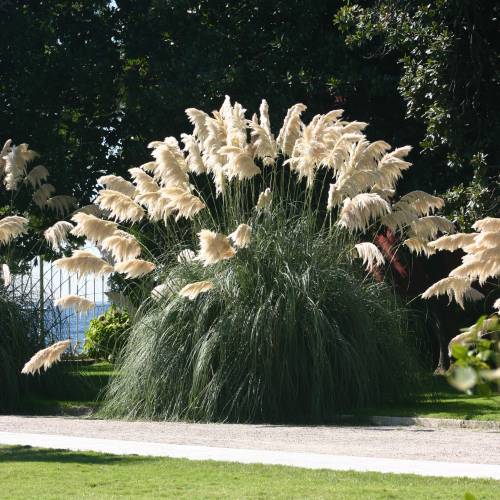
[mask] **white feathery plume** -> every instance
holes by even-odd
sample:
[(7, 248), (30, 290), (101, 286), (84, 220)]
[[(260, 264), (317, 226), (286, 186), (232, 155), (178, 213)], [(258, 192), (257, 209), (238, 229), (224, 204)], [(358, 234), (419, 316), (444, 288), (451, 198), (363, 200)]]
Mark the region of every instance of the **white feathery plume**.
[(200, 294), (208, 291), (213, 289), (213, 284), (209, 281), (199, 281), (201, 282), (196, 282), (189, 284), (185, 286), (179, 291), (179, 295), (180, 295), (189, 299), (192, 300), (196, 299)]
[(139, 168), (146, 172), (153, 173), (158, 165), (156, 161), (151, 161), (143, 164), (138, 167)]
[(366, 269), (369, 273), (375, 268), (381, 266), (385, 263), (385, 259), (379, 249), (372, 243), (368, 242), (364, 242), (355, 245), (355, 250), (356, 248), (359, 257), (363, 259), (363, 264), (366, 265)]
[(177, 261), (180, 263), (187, 263), (191, 262), (195, 260), (196, 256), (195, 252), (190, 249), (184, 249), (179, 253), (177, 257)]
[(201, 154), (200, 147), (194, 136), (186, 134), (181, 134), (181, 139), (184, 145), (184, 151), (188, 153), (186, 160), (189, 170), (195, 174), (200, 175), (207, 172), (207, 168), (204, 163)]
[(434, 241), (429, 242), (428, 245), (431, 249), (440, 250), (455, 251), (463, 248), (474, 243), (474, 241), (477, 235), (473, 233), (456, 233), (458, 234), (446, 235), (441, 237)]
[(108, 274), (113, 272), (113, 267), (101, 258), (86, 250), (75, 250), (71, 256), (58, 259), (53, 262), (54, 265), (69, 272), (74, 272), (82, 276), (89, 274)]
[(262, 100), (260, 107), (260, 124), (255, 114), (248, 124), (251, 130), (251, 135), (254, 152), (254, 157), (261, 159), (266, 166), (274, 164), (277, 153), (278, 155), (277, 145), (271, 130), (268, 109), (268, 105), (266, 100)]
[(412, 164), (409, 162), (403, 160), (411, 150), (411, 146), (405, 146), (396, 149), (390, 153), (386, 153), (379, 162), (378, 167), (378, 171), (379, 177), (378, 184), (382, 187), (394, 188), (395, 183), (402, 177), (402, 172), (410, 168)]
[(107, 189), (117, 191), (129, 197), (133, 198), (136, 194), (136, 189), (134, 185), (120, 176), (112, 175), (105, 175), (97, 179), (97, 182), (102, 186)]
[(453, 223), (444, 217), (440, 216), (425, 216), (410, 223), (408, 232), (411, 237), (415, 237), (424, 240), (429, 241), (435, 238), (438, 232), (454, 233), (456, 231)]
[(159, 186), (154, 179), (140, 168), (135, 167), (128, 170), (133, 180), (136, 185), (139, 192), (141, 194), (158, 191), (160, 187)]
[(338, 225), (347, 229), (351, 232), (357, 230), (366, 230), (372, 220), (377, 220), (381, 217), (391, 212), (391, 208), (388, 202), (383, 199), (378, 195), (374, 193), (364, 193), (356, 195), (353, 199), (347, 198), (344, 202), (337, 224)]
[(38, 165), (31, 169), (26, 177), (26, 181), (30, 183), (30, 185), (34, 188), (40, 187), (42, 184), (42, 182), (45, 182), (49, 176), (49, 173), (46, 167), (42, 165)]
[(173, 294), (172, 285), (169, 283), (164, 283), (154, 287), (151, 292), (151, 297), (155, 300), (157, 301), (161, 299), (170, 298)]
[(195, 108), (189, 108), (185, 110), (187, 117), (195, 129), (193, 129), (193, 134), (197, 139), (203, 143), (206, 139), (208, 135), (208, 129), (207, 131), (206, 121), (209, 116), (204, 112)]
[(4, 180), (5, 187), (7, 191), (15, 190), (18, 184), (26, 175), (26, 166), (28, 162), (34, 159), (37, 155), (37, 153), (28, 149), (28, 144), (21, 144), (18, 146), (12, 146), (7, 154), (2, 158), (5, 162), (3, 169), (5, 175)]
[(0, 178), (2, 178), (4, 174), (6, 161), (5, 158), (10, 151), (11, 151), (12, 139), (7, 139), (9, 140), (6, 140), (1, 150), (0, 151)]
[(260, 193), (258, 199), (256, 207), (259, 210), (263, 210), (270, 209), (272, 202), (272, 198), (273, 196), (271, 191), (270, 188), (266, 188), (263, 192)]
[(477, 221), (473, 224), (472, 228), (477, 231), (484, 232), (496, 232), (500, 231), (500, 218), (487, 217)]
[(8, 265), (4, 263), (3, 265), (2, 263), (2, 276), (5, 288), (6, 287), (8, 287), (12, 282), (12, 277), (10, 269)]
[(233, 241), (235, 246), (241, 248), (245, 248), (250, 245), (252, 233), (252, 229), (249, 225), (245, 224), (240, 224), (235, 231), (227, 236)]
[(473, 300), (473, 301), (482, 299), (485, 296), (470, 286), (471, 282), (469, 280), (458, 277), (451, 277), (451, 276), (442, 279), (431, 286), (421, 295), (424, 300), (434, 296), (438, 297), (442, 295), (447, 295), (450, 301), (455, 300), (464, 309), (464, 300)]
[(500, 276), (500, 251), (496, 248), (492, 248), (480, 252), (476, 254), (471, 254), (465, 255), (462, 260), (464, 262), (449, 273), (450, 276), (463, 278), (472, 281), (478, 280), (481, 285), (485, 283), (488, 278), (495, 278)]
[(205, 266), (219, 262), (219, 261), (232, 258), (235, 254), (235, 250), (231, 245), (228, 237), (223, 234), (214, 232), (209, 230), (203, 229), (198, 234), (200, 242), (200, 250), (197, 259), (202, 261)]
[(224, 167), (224, 172), (230, 181), (231, 180), (236, 177), (241, 181), (253, 178), (255, 175), (259, 175), (261, 172), (260, 168), (254, 163), (253, 157), (249, 150), (233, 146), (224, 146), (218, 152), (228, 157), (228, 161)]
[[(469, 244), (473, 244), (477, 245), (478, 249), (497, 248), (500, 253), (500, 231), (496, 231), (494, 232), (482, 232), (476, 235), (474, 241)], [(468, 247), (465, 247), (465, 250), (468, 251)]]
[(55, 211), (58, 216), (61, 217), (70, 212), (72, 208), (76, 205), (76, 201), (74, 197), (66, 195), (59, 195), (49, 198), (46, 202), (46, 206)]
[(159, 179), (161, 185), (166, 186), (181, 186), (186, 184), (190, 181), (187, 172), (188, 166), (176, 140), (170, 137), (165, 139), (165, 142), (161, 143), (152, 150), (152, 155), (156, 160), (156, 166), (154, 170), (154, 174), (155, 178)]
[(496, 300), (493, 305), (493, 309), (496, 309), (499, 314), (500, 312), (500, 298)]
[(205, 204), (196, 196), (190, 193), (188, 189), (179, 187), (169, 187), (161, 189), (161, 193), (168, 200), (167, 207), (169, 210), (177, 212), (176, 219), (177, 220), (182, 217), (190, 219), (196, 215), (200, 211), (205, 208)]
[(354, 121), (350, 122), (344, 122), (343, 125), (342, 133), (345, 134), (353, 134), (361, 132), (368, 126), (368, 123), (364, 122)]
[(321, 162), (327, 151), (326, 146), (321, 139), (322, 131), (318, 131), (318, 122), (321, 122), (322, 115), (316, 115), (308, 125), (304, 127), (302, 134), (295, 141), (290, 158), (283, 163), (289, 164), (291, 169), (297, 172), (299, 182), (304, 176), (307, 180), (307, 188), (312, 188), (314, 181), (317, 167)]
[(243, 108), (240, 103), (235, 102), (233, 107), (231, 104), (230, 97), (226, 95), (225, 100), (219, 112), (224, 122), (227, 136), (226, 141), (227, 145), (242, 148), (246, 145), (247, 139), (246, 122), (245, 115), (246, 109)]
[(227, 185), (227, 179), (222, 168), (217, 168), (219, 169), (212, 169), (212, 173), (214, 182), (216, 189), (216, 197), (220, 196), (225, 194)]
[(444, 207), (444, 200), (439, 197), (431, 195), (423, 191), (417, 190), (418, 191), (413, 191), (401, 197), (400, 202), (408, 203), (410, 205), (421, 215), (427, 216), (432, 213), (436, 210)]
[(73, 229), (73, 225), (71, 223), (64, 221), (59, 221), (54, 224), (44, 231), (44, 237), (54, 251), (59, 251), (64, 244), (68, 243), (68, 233)]
[(33, 199), (36, 205), (41, 208), (46, 205), (47, 201), (55, 192), (55, 188), (52, 184), (43, 184), (35, 191), (33, 195)]
[(102, 249), (110, 251), (112, 255), (117, 262), (133, 259), (139, 256), (141, 252), (141, 247), (135, 237), (124, 231), (118, 230), (110, 236), (102, 240), (101, 245)]
[(291, 107), (288, 111), (281, 128), (276, 143), (284, 155), (288, 156), (292, 155), (296, 140), (301, 136), (303, 124), (300, 118), (301, 114), (308, 108), (304, 104), (298, 103)]
[(75, 295), (67, 295), (54, 300), (54, 305), (62, 309), (73, 309), (77, 313), (83, 313), (88, 311), (94, 308), (95, 304), (91, 300)]
[(100, 208), (108, 210), (111, 218), (121, 222), (139, 222), (145, 215), (144, 209), (131, 198), (124, 194), (118, 191), (105, 189), (100, 191), (96, 199), (96, 202)]
[(24, 366), (21, 372), (23, 374), (32, 374), (39, 373), (42, 367), (45, 371), (61, 359), (62, 355), (71, 345), (71, 340), (65, 340), (56, 343), (48, 347), (37, 352)]
[(85, 236), (90, 241), (94, 243), (99, 243), (106, 238), (114, 234), (118, 226), (117, 223), (111, 221), (103, 220), (93, 215), (81, 212), (73, 215), (71, 220), (77, 224), (70, 232), (75, 236), (80, 237)]
[(141, 259), (132, 259), (127, 261), (117, 263), (114, 268), (116, 272), (124, 274), (126, 278), (131, 279), (140, 277), (145, 275), (151, 272), (156, 268), (155, 264)]
[(136, 196), (135, 200), (147, 208), (148, 212), (147, 216), (152, 221), (162, 221), (166, 222), (168, 217), (172, 213), (172, 209), (169, 208), (169, 199), (160, 191), (155, 191), (151, 192), (145, 193)]
[(415, 237), (409, 238), (403, 241), (403, 244), (408, 247), (410, 251), (418, 255), (423, 254), (428, 257), (436, 253), (435, 249), (431, 247), (429, 243), (425, 240)]
[(26, 218), (19, 216), (8, 216), (0, 219), (0, 244), (7, 244), (13, 239), (23, 234), (27, 233), (27, 227), (28, 221)]

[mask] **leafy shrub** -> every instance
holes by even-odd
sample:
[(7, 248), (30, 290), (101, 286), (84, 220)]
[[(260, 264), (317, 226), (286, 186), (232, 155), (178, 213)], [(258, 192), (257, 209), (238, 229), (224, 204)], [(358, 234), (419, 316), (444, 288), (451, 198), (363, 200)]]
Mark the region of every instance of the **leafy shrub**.
[(128, 336), (128, 330), (130, 327), (130, 320), (127, 313), (119, 310), (113, 305), (104, 314), (90, 321), (90, 325), (86, 334), (86, 338), (84, 346), (84, 353), (91, 357), (101, 359), (116, 355), (122, 348)]

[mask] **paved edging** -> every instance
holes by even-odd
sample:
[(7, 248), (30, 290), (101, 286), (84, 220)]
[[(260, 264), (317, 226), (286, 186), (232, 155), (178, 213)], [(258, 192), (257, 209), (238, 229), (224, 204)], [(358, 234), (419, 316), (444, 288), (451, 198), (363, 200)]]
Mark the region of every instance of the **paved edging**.
[(367, 416), (343, 415), (341, 418), (342, 421), (357, 421), (367, 422), (374, 425), (383, 426), (421, 426), (436, 429), (442, 428), (459, 429), (458, 428), (491, 431), (500, 431), (500, 422), (494, 421), (469, 420), (463, 419), (453, 419), (426, 417), (410, 417), (388, 416)]
[(215, 460), (250, 464), (254, 463), (291, 466), (313, 469), (327, 469), (348, 471), (414, 474), (424, 476), (481, 478), (500, 480), (500, 467), (492, 464), (477, 464), (422, 460), (412, 460), (320, 454), (316, 453), (303, 453), (250, 449), (243, 449), (169, 444), (106, 439), (101, 439), (59, 435), (0, 432), (0, 444), (21, 445), (54, 449), (65, 449), (73, 451), (90, 451), (124, 455), (135, 455), (180, 458), (195, 460)]

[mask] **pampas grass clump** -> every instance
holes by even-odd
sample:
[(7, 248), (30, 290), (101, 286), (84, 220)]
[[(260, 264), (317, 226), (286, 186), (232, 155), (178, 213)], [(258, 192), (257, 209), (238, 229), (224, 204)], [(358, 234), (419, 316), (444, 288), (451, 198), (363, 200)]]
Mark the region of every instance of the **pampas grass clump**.
[[(406, 159), (410, 146), (393, 149), (384, 141), (369, 142), (363, 132), (367, 123), (342, 121), (342, 109), (315, 116), (306, 124), (302, 119), (306, 107), (300, 103), (290, 107), (277, 138), (272, 134), (267, 102), (263, 100), (257, 115), (247, 120), (245, 108), (227, 98), (220, 109), (210, 114), (191, 108), (185, 110), (194, 128), (191, 135), (182, 134), (183, 151), (174, 137), (149, 143), (154, 160), (129, 170), (138, 192), (126, 201), (145, 208), (140, 218), (121, 216), (115, 206), (124, 195), (111, 199), (102, 189), (96, 200), (112, 219), (154, 224), (156, 235), (166, 235), (163, 254), (153, 262), (130, 259), (114, 264), (114, 270), (131, 279), (140, 277), (142, 268), (149, 274), (144, 283), (149, 298), (141, 305), (118, 366), (120, 375), (111, 381), (103, 413), (108, 416), (205, 420), (260, 421), (325, 421), (350, 408), (409, 398), (415, 388), (412, 342), (405, 311), (383, 283), (378, 282), (369, 274), (386, 263), (383, 255), (370, 240), (383, 227), (393, 230), (414, 250), (430, 253), (429, 241), (442, 233), (454, 233), (454, 225), (435, 213), (444, 204), (442, 199), (417, 190), (398, 199), (395, 184), (412, 165)], [(356, 257), (363, 259), (366, 271)]]
[(155, 299), (132, 329), (130, 339), (118, 364), (120, 375), (114, 378), (108, 390), (103, 415), (115, 417), (211, 421), (323, 422), (348, 409), (409, 397), (415, 389), (415, 366), (411, 347), (412, 341), (404, 311), (386, 286), (365, 278), (363, 271), (351, 262), (346, 254), (344, 236), (337, 231), (320, 233), (314, 231), (314, 222), (301, 216), (286, 218), (281, 208), (275, 208), (268, 218), (262, 219), (257, 215), (249, 222), (253, 229), (251, 245), (237, 252), (233, 258), (208, 266), (197, 260), (173, 264), (162, 278), (163, 282), (154, 292)]

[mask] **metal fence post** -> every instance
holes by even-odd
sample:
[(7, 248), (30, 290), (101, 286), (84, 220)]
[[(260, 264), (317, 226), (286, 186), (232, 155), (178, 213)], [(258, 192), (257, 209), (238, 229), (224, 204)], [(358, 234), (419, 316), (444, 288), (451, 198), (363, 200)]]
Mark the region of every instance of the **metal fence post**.
[(39, 316), (40, 340), (43, 345), (45, 338), (45, 329), (44, 292), (44, 265), (42, 256), (39, 256)]

